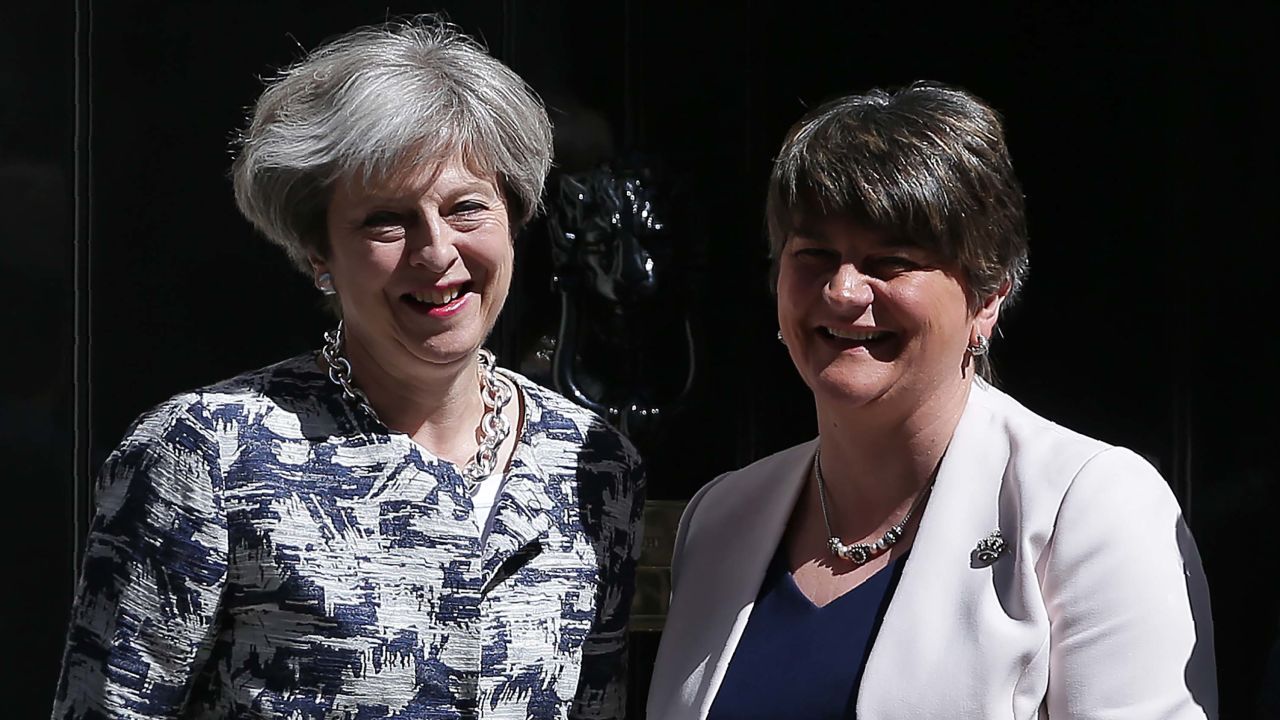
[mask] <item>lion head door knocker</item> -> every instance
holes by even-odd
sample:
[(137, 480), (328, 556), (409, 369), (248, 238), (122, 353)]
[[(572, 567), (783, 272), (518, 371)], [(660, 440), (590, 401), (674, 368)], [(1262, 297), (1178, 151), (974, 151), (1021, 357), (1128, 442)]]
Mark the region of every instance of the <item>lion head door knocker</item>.
[(651, 172), (641, 167), (606, 165), (590, 172), (560, 176), (551, 196), (549, 222), (555, 288), (560, 295), (561, 316), (552, 359), (552, 380), (557, 390), (583, 406), (593, 409), (630, 436), (654, 428), (662, 415), (678, 408), (692, 390), (695, 374), (695, 344), (688, 303), (689, 280), (678, 240), (665, 221), (663, 199)]

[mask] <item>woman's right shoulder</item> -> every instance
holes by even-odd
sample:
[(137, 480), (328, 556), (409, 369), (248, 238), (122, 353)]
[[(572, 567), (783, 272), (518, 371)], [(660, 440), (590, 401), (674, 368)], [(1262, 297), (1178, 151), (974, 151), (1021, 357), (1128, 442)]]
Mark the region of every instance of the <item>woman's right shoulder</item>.
[(716, 477), (699, 489), (686, 506), (682, 522), (689, 523), (700, 510), (715, 510), (714, 514), (730, 518), (763, 501), (770, 501), (775, 494), (787, 495), (791, 489), (785, 479), (807, 468), (812, 458), (816, 441), (809, 441), (776, 452), (741, 468), (726, 472)]
[(118, 447), (118, 451), (129, 447), (150, 446), (162, 451), (166, 449), (193, 451), (216, 444), (216, 436), (233, 428), (254, 422), (265, 415), (269, 408), (280, 405), (286, 397), (304, 398), (314, 394), (315, 379), (324, 377), (313, 365), (312, 354), (308, 353), (201, 387), (176, 394), (144, 411), (129, 426)]

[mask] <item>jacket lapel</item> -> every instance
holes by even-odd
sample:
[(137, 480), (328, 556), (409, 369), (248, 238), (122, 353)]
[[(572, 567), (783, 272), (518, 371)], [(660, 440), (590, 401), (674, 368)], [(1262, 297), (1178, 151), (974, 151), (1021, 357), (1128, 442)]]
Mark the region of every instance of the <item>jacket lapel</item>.
[[(984, 636), (982, 617), (995, 597), (992, 587), (997, 575), (1007, 578), (1018, 556), (1016, 527), (1001, 527), (1000, 495), (1010, 451), (998, 416), (990, 410), (999, 393), (977, 382), (947, 450), (905, 566), (869, 656), (860, 686), (857, 710), (858, 717), (922, 718), (965, 715), (964, 709), (982, 699), (968, 696), (971, 691), (987, 684), (980, 677), (985, 665), (980, 661), (983, 645), (999, 645), (999, 635)], [(1009, 547), (992, 566), (974, 565), (973, 556), (978, 541), (999, 527)], [(965, 648), (973, 650), (973, 656), (963, 656)]]
[[(685, 547), (689, 554), (680, 563), (681, 600), (696, 606), (682, 609), (680, 616), (689, 620), (683, 627), (669, 629), (680, 643), (693, 643), (696, 651), (677, 653), (685, 667), (667, 667), (665, 675), (681, 684), (680, 695), (692, 699), (700, 718), (706, 717), (746, 625), (765, 574), (808, 474), (816, 440), (767, 458), (712, 489), (716, 497), (700, 508), (687, 532)], [(738, 528), (736, 535), (729, 537), (723, 536), (723, 528)], [(711, 536), (698, 538), (703, 527)]]
[(508, 577), (542, 551), (540, 539), (547, 534), (553, 523), (552, 511), (557, 505), (547, 493), (548, 483), (535, 472), (529, 461), (528, 445), (520, 444), (505, 481), (495, 501), (492, 521), (487, 536), (483, 537), (482, 584), (484, 594)]

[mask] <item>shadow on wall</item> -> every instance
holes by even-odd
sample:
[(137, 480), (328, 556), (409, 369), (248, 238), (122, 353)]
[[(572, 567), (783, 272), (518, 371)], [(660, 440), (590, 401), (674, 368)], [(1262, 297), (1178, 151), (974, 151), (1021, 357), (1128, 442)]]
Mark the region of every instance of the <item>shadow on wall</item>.
[(0, 254), (0, 305), (3, 309), (5, 388), (0, 394), (0, 447), (4, 448), (4, 479), (9, 488), (23, 488), (20, 510), (5, 524), (12, 536), (8, 566), (13, 578), (21, 578), (20, 591), (8, 594), (6, 615), (19, 620), (8, 624), (8, 642), (22, 650), (23, 661), (14, 664), (12, 682), (23, 691), (6, 697), (6, 709), (18, 716), (29, 716), (23, 710), (46, 712), (51, 702), (65, 634), (64, 624), (72, 593), (72, 533), (74, 452), (73, 405), (74, 301), (71, 254), (73, 225), (68, 179), (55, 164), (14, 162), (0, 166), (0, 237), (4, 238), (4, 252)]

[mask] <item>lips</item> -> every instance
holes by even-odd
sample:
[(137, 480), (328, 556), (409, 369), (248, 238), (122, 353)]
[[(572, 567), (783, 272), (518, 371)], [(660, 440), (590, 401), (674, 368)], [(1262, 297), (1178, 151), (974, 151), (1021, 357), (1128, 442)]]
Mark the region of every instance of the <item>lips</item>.
[(408, 294), (414, 300), (420, 303), (434, 305), (443, 305), (453, 301), (462, 291), (461, 285), (443, 289), (432, 289)]
[(887, 350), (896, 336), (895, 332), (878, 329), (820, 326), (816, 331), (824, 340), (837, 348), (848, 350), (856, 348), (862, 348), (868, 351)]
[(821, 326), (818, 331), (827, 338), (845, 340), (862, 343), (874, 342), (886, 339), (892, 336), (893, 332), (875, 329), (868, 329), (864, 330), (848, 328), (838, 328), (826, 326)]
[(469, 282), (440, 287), (433, 287), (406, 293), (401, 296), (401, 300), (418, 312), (435, 317), (442, 317), (450, 315), (461, 309), (466, 303), (473, 284)]

